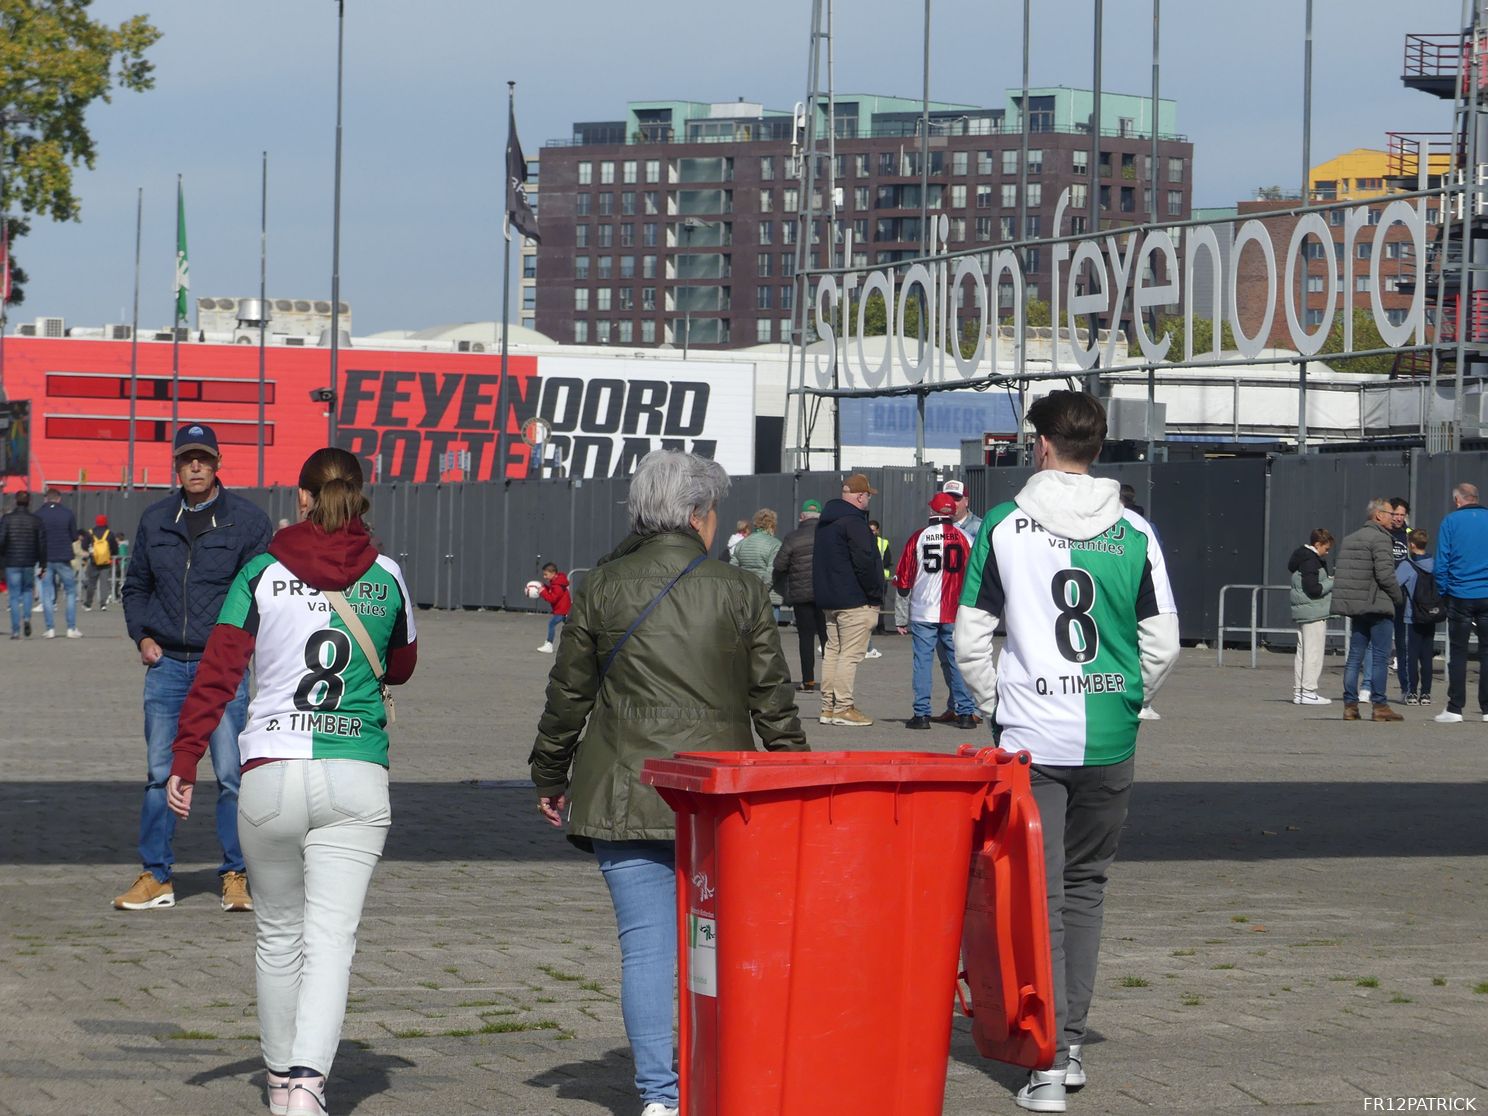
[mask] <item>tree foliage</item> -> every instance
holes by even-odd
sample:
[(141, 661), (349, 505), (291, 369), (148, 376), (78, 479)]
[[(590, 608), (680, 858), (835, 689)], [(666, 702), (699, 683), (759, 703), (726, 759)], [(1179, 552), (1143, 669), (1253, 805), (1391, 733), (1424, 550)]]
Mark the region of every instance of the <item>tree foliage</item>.
[[(1363, 308), (1354, 308), (1352, 312), (1353, 331), (1351, 351), (1387, 348), (1370, 311)], [(1393, 371), (1395, 359), (1393, 352), (1373, 356), (1337, 359), (1330, 359), (1326, 362), (1336, 371), (1388, 375)], [(1320, 350), (1320, 357), (1344, 352), (1343, 335), (1343, 317), (1341, 313), (1334, 315), (1332, 327)]]
[[(1181, 361), (1185, 353), (1185, 321), (1182, 315), (1161, 317), (1152, 336), (1160, 338), (1165, 331), (1172, 334), (1172, 342), (1168, 356), (1169, 361)], [(1214, 338), (1214, 321), (1195, 314), (1193, 321), (1193, 341), (1192, 352), (1197, 359), (1202, 359), (1203, 354), (1212, 353)], [(1221, 350), (1235, 350), (1238, 346), (1229, 322), (1224, 320), (1221, 324), (1220, 344)]]
[(11, 260), (10, 276), (11, 284), (10, 294), (6, 302), (6, 306), (16, 306), (24, 302), (25, 296), (24, 288), (28, 278), (25, 270), (17, 264), (14, 257), (16, 242), (30, 231), (29, 221), (21, 217), (11, 217), (6, 224)]
[(0, 185), (0, 209), (14, 203), (22, 213), (76, 221), (81, 209), (73, 187), (73, 169), (95, 166), (96, 147), (85, 117), (94, 101), (110, 102), (115, 88), (141, 92), (154, 86), (153, 65), (145, 55), (161, 34), (142, 14), (113, 26), (90, 17), (91, 0), (0, 0), (0, 112), (8, 118), (29, 118), (4, 126), (4, 178)]

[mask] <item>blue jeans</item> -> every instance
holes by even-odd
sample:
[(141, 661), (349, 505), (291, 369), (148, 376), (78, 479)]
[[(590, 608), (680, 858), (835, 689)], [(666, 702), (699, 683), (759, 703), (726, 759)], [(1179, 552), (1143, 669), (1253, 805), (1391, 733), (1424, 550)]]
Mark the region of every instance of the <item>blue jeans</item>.
[(673, 1004), (676, 985), (677, 943), (674, 846), (667, 842), (610, 842), (594, 840), (594, 848), (615, 909), (622, 960), (621, 1003), (623, 1017), (635, 1064), (635, 1081), (643, 1105), (659, 1102), (673, 1108), (679, 1104), (678, 1076), (673, 1067)]
[[(167, 807), (165, 790), (172, 762), (172, 745), (176, 735), (181, 708), (200, 664), (163, 657), (146, 672), (144, 687), (144, 713), (148, 774), (141, 815), (139, 853), (142, 865), (163, 883), (171, 878), (173, 863), (172, 842), (177, 818)], [(246, 721), (248, 697), (246, 674), (210, 739), (210, 756), (218, 788), (215, 823), (224, 858), (218, 872), (244, 871), (244, 862), (238, 838), (237, 815), (241, 760), (238, 749), (238, 736)]]
[(32, 569), (28, 567), (7, 567), (5, 572), (11, 623), (11, 636), (17, 636), (21, 633), (22, 620), (29, 618), (33, 605), (32, 590), (33, 586)]
[(1369, 657), (1368, 676), (1364, 681), (1374, 704), (1386, 704), (1388, 677), (1394, 628), (1394, 615), (1353, 617), (1350, 641), (1344, 676), (1344, 703), (1357, 703), (1361, 670), (1367, 653)]
[(950, 705), (959, 716), (975, 713), (974, 703), (955, 664), (953, 642), (954, 625), (923, 622), (914, 622), (909, 625), (913, 644), (913, 713), (917, 716), (930, 716), (932, 707), (933, 659), (938, 653), (944, 677), (950, 693)]
[(547, 641), (550, 643), (554, 642), (559, 626), (566, 623), (567, 615), (552, 614), (549, 619), (547, 630)]
[(69, 561), (49, 561), (46, 566), (43, 578), (41, 600), (46, 630), (54, 630), (55, 624), (56, 577), (61, 579), (65, 595), (66, 624), (69, 631), (76, 628), (78, 595), (77, 576)]

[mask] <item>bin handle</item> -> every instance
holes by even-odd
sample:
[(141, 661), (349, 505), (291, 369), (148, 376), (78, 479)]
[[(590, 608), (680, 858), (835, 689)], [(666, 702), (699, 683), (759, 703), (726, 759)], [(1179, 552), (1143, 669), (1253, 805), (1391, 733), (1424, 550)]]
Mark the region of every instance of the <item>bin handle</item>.
[[(963, 970), (958, 972), (955, 987), (956, 998), (961, 1012), (968, 1018), (974, 1018), (974, 1009), (968, 998), (970, 989), (967, 971)], [(962, 992), (964, 984), (966, 991)]]

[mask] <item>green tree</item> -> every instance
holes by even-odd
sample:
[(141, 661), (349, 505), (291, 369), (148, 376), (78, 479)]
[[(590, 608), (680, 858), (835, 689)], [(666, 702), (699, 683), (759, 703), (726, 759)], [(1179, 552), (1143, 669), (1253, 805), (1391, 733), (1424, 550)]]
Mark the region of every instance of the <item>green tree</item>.
[(24, 302), (25, 296), (24, 287), (28, 277), (24, 269), (17, 265), (14, 258), (16, 242), (30, 231), (29, 221), (20, 217), (11, 217), (7, 223), (6, 229), (8, 236), (11, 259), (10, 277), (11, 281), (10, 297), (5, 301), (8, 306), (17, 306)]
[[(1185, 352), (1185, 321), (1182, 315), (1161, 317), (1152, 336), (1159, 339), (1165, 331), (1172, 334), (1172, 342), (1167, 358), (1169, 362), (1183, 361)], [(1213, 320), (1195, 314), (1193, 321), (1193, 341), (1192, 352), (1197, 359), (1213, 351)], [(1221, 350), (1235, 350), (1238, 346), (1229, 323), (1225, 320), (1221, 325), (1220, 344)]]
[[(1049, 327), (1052, 323), (1050, 304), (1046, 301), (1038, 299), (1029, 299), (1025, 306), (1025, 324), (1030, 327)], [(1013, 326), (1015, 317), (1010, 313), (1001, 317), (1000, 324), (1006, 326)]]
[(15, 203), (21, 212), (63, 220), (77, 220), (81, 207), (73, 188), (73, 168), (95, 166), (96, 148), (85, 115), (95, 101), (111, 102), (114, 87), (139, 92), (153, 87), (153, 66), (144, 55), (161, 35), (141, 14), (115, 26), (90, 18), (91, 0), (0, 0), (0, 113), (13, 120), (3, 131), (5, 177), (0, 209)]
[[(1353, 334), (1351, 350), (1355, 351), (1385, 348), (1385, 344), (1376, 325), (1371, 311), (1361, 308), (1352, 310)], [(1330, 359), (1326, 362), (1336, 371), (1387, 375), (1393, 371), (1395, 359), (1393, 352), (1374, 356), (1338, 359)], [(1323, 357), (1343, 352), (1343, 314), (1335, 314), (1332, 326), (1318, 354)]]

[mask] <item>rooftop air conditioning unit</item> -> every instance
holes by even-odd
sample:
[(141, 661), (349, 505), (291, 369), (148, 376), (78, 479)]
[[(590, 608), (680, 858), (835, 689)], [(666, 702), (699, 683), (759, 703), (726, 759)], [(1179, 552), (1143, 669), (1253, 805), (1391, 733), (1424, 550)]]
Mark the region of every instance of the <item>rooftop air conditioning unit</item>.
[(35, 337), (37, 334), (37, 328), (35, 324), (29, 323), (17, 326), (17, 336)]
[(119, 341), (130, 340), (132, 336), (132, 326), (125, 324), (111, 324), (104, 327), (104, 339)]
[(457, 342), (457, 351), (464, 353), (482, 353), (486, 351), (486, 345), (478, 341), (462, 340)]
[(65, 338), (65, 320), (60, 317), (44, 317), (36, 319), (36, 336), (51, 338)]
[(286, 346), (304, 346), (306, 340), (301, 336), (288, 336), (283, 339)]

